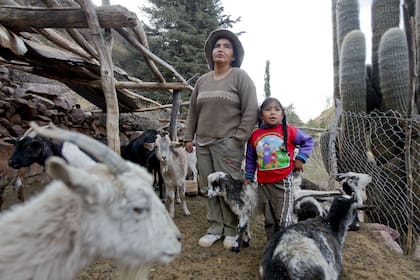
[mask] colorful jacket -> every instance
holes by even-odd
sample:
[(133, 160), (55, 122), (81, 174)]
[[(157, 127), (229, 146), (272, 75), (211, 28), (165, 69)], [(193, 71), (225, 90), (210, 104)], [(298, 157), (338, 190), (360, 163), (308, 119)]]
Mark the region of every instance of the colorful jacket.
[[(313, 141), (312, 137), (306, 134), (301, 130), (294, 126), (288, 124), (288, 140), (287, 147), (288, 153), (284, 152), (283, 137), (283, 129), (281, 124), (273, 127), (257, 128), (252, 134), (248, 142), (246, 154), (245, 177), (252, 180), (255, 178), (255, 171), (257, 176), (257, 182), (262, 183), (273, 183), (284, 179), (293, 171), (294, 167), (293, 159), (299, 159), (305, 163), (312, 151), (313, 147)], [(296, 145), (300, 147), (297, 155), (294, 154)]]

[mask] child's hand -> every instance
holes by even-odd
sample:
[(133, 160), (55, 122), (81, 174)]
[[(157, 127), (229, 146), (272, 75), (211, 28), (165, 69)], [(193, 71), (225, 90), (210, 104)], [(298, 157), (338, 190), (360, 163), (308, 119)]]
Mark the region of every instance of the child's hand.
[(301, 160), (297, 159), (294, 162), (294, 170), (297, 171), (303, 172), (304, 170), (303, 165), (304, 167), (304, 163)]
[(251, 182), (251, 180), (249, 179), (244, 179), (243, 184), (244, 182), (244, 185), (250, 184)]

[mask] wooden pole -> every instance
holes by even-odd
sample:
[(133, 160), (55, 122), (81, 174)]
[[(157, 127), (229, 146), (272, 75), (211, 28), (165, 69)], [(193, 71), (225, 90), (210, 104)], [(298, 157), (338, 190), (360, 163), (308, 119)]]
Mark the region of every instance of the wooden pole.
[(178, 90), (174, 90), (173, 95), (173, 99), (171, 116), (169, 128), (169, 135), (172, 141), (177, 141), (177, 124), (178, 114), (180, 107), (180, 93)]
[[(101, 68), (101, 80), (103, 92), (105, 97), (107, 118), (106, 123), (108, 146), (120, 155), (119, 121), (119, 112), (118, 103), (115, 86), (114, 75), (111, 53), (111, 45), (106, 45), (94, 7), (90, 0), (78, 0), (79, 4), (83, 8), (94, 43), (99, 55)], [(110, 40), (107, 36), (108, 44)]]

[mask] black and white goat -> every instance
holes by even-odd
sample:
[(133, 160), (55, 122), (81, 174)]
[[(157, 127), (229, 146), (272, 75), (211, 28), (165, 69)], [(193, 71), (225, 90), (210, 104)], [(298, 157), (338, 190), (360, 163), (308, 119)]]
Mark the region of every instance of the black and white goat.
[[(366, 187), (372, 180), (371, 176), (367, 174), (351, 172), (338, 174), (337, 178), (341, 185), (341, 189), (329, 191), (315, 190), (303, 190), (296, 186), (295, 187), (294, 218), (294, 222), (302, 221), (309, 218), (313, 218), (318, 216), (325, 217), (329, 210), (332, 202), (335, 197), (341, 197), (344, 195), (350, 195), (355, 194), (359, 203), (362, 204), (366, 201)], [(360, 220), (364, 221), (362, 213), (356, 213), (350, 227), (351, 230), (358, 230), (360, 227)]]
[(272, 238), (266, 247), (260, 265), (260, 275), (262, 280), (275, 279), (302, 280), (312, 279), (327, 280), (337, 280), (342, 271), (342, 248), (347, 230), (352, 221), (355, 210), (362, 207), (358, 202), (356, 196), (343, 196), (334, 198), (330, 210), (325, 218), (319, 216), (315, 218), (306, 220), (289, 226), (276, 233)]
[[(221, 196), (229, 206), (233, 212), (238, 216), (239, 222), (237, 229), (238, 231), (237, 245), (231, 248), (232, 252), (238, 253), (240, 251), (240, 247), (248, 247), (251, 237), (249, 227), (249, 220), (254, 213), (258, 202), (257, 183), (244, 184), (242, 180), (233, 179), (231, 175), (221, 171), (217, 171), (208, 175), (208, 196), (209, 198), (217, 196)], [(243, 234), (245, 234), (246, 240), (243, 239)]]

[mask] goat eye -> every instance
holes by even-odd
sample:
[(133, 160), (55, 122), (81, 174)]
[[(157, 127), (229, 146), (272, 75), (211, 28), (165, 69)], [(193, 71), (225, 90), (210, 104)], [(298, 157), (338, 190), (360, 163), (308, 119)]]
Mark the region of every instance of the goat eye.
[(142, 214), (144, 211), (144, 209), (139, 207), (135, 207), (134, 206), (133, 211), (138, 214)]

